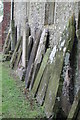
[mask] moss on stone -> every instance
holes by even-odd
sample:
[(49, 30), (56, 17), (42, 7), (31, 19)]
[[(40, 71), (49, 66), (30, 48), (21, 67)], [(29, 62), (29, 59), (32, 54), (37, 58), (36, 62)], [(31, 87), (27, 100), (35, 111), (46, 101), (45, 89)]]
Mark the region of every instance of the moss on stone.
[(68, 23), (68, 27), (76, 25), (75, 24), (75, 19), (74, 12), (71, 18), (70, 18)]
[(41, 79), (41, 78), (46, 67), (49, 55), (51, 50), (49, 49), (48, 49), (43, 59), (43, 61), (41, 65), (40, 69), (37, 76), (32, 89), (33, 94), (35, 97), (37, 90), (38, 90)]
[[(62, 47), (61, 50), (56, 52), (55, 61), (53, 61), (52, 65), (51, 63), (52, 68), (50, 70), (50, 77), (47, 91), (44, 104), (45, 108), (45, 111), (48, 118), (52, 115), (55, 116), (53, 115), (57, 114), (58, 110), (57, 108), (58, 108), (57, 100), (56, 100), (58, 96), (59, 98), (60, 94), (58, 94), (58, 90), (61, 90), (62, 89), (62, 85), (63, 81), (62, 82), (60, 78), (63, 66), (63, 63), (65, 54), (67, 51), (71, 53), (72, 47), (74, 42), (75, 30), (74, 26), (72, 26), (73, 24), (73, 16), (70, 21), (70, 26), (67, 28), (69, 32), (69, 37), (66, 36), (66, 31), (65, 33), (66, 29), (64, 32), (63, 37), (64, 38), (66, 39), (62, 39), (61, 42), (62, 44), (64, 41), (63, 47), (61, 44), (60, 47)], [(66, 50), (63, 55), (63, 50), (66, 46)]]

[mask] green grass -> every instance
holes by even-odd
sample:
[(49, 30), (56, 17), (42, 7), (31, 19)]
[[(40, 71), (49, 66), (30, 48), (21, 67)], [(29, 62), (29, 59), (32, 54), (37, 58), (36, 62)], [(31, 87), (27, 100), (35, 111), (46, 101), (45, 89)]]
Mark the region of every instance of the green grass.
[(24, 88), (24, 84), (25, 86), (24, 82), (21, 82), (15, 75), (14, 71), (12, 70), (10, 70), (9, 65), (8, 61), (7, 63), (6, 61), (4, 64), (3, 62), (2, 69), (2, 114), (3, 118), (39, 118), (37, 119), (42, 118), (46, 117), (45, 116), (43, 107), (39, 106), (34, 98), (33, 99), (31, 93), (29, 93), (29, 92), (25, 95), (23, 91), (25, 90), (23, 90)]

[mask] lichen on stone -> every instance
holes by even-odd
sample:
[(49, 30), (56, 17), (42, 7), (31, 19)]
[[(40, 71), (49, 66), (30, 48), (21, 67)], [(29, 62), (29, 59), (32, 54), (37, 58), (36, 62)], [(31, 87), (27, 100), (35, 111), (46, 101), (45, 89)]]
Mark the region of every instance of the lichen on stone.
[(64, 47), (65, 41), (65, 40), (61, 43), (61, 47)]
[(57, 49), (56, 45), (55, 45), (50, 55), (49, 60), (50, 58), (50, 63), (52, 63), (55, 57), (55, 56)]

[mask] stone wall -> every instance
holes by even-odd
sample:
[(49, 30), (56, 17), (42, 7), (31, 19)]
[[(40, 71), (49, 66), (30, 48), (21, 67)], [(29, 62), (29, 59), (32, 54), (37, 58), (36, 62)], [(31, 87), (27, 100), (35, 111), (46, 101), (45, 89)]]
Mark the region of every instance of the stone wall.
[(43, 25), (44, 26), (45, 12), (45, 3), (44, 2), (42, 3), (34, 3), (34, 2), (30, 4), (30, 9), (29, 13), (30, 11), (29, 16), (29, 22), (31, 29), (32, 36), (34, 36), (35, 29), (37, 28), (42, 29)]
[[(25, 20), (26, 15), (28, 18), (29, 24), (31, 28), (31, 33), (34, 38), (35, 29), (38, 28), (42, 29), (48, 25), (48, 28), (50, 28), (50, 46), (53, 47), (55, 43), (56, 44), (57, 44), (61, 35), (61, 34), (64, 30), (70, 17), (73, 13), (75, 13), (76, 19), (77, 22), (78, 14), (78, 6), (77, 8), (78, 4), (76, 3), (71, 3), (65, 2), (67, 3), (61, 2), (63, 3), (59, 2), (55, 2), (55, 8), (53, 3), (53, 6), (52, 3), (45, 3), (43, 2), (39, 3), (41, 2), (37, 3), (36, 2), (28, 3), (30, 2), (26, 3), (22, 2), (19, 3), (15, 2), (14, 19), (15, 17), (15, 25), (17, 25), (17, 33), (18, 39), (20, 34), (22, 35), (23, 33), (23, 28)], [(49, 17), (51, 13), (49, 13), (49, 9), (53, 9), (54, 10), (54, 14), (53, 19), (54, 17), (54, 22), (51, 24), (50, 25), (48, 24), (45, 25), (45, 21), (47, 21), (44, 19), (48, 19), (48, 15)], [(47, 6), (46, 8), (46, 4), (49, 4), (48, 8)]]
[(54, 23), (53, 27), (51, 27), (50, 32), (51, 30), (50, 35), (50, 44), (52, 48), (55, 44), (57, 44), (60, 39), (60, 37), (66, 26), (68, 22), (70, 17), (71, 17), (74, 12), (76, 16), (76, 21), (78, 18), (78, 13), (77, 15), (78, 11), (78, 7), (77, 3), (62, 2), (58, 2), (60, 3), (56, 2), (55, 5), (54, 21)]
[(15, 2), (14, 7), (14, 13), (15, 27), (17, 24), (17, 38), (19, 38), (19, 36), (23, 34), (25, 19), (27, 17), (31, 28), (31, 32), (33, 36), (34, 34), (35, 28), (40, 28), (41, 29), (44, 24), (44, 13), (45, 9), (44, 5), (46, 4), (40, 3), (31, 3), (27, 2), (29, 3), (25, 2), (27, 3), (23, 2), (17, 2), (19, 3)]
[(25, 21), (25, 20), (27, 12), (27, 3), (23, 2), (15, 2), (14, 5), (14, 14), (15, 26), (17, 26), (17, 40), (20, 38), (18, 37), (23, 35), (24, 26), (25, 24), (24, 25)]

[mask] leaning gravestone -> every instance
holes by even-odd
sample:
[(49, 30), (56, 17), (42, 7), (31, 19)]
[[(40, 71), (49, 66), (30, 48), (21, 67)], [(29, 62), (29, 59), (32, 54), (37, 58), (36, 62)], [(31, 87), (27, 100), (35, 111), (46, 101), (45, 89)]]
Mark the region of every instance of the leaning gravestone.
[[(38, 93), (37, 93), (37, 100), (41, 106), (45, 100), (46, 92), (47, 91), (47, 87), (48, 87), (49, 79), (50, 79), (51, 73), (52, 72), (53, 68), (52, 64), (48, 64), (44, 72), (44, 74), (43, 73), (42, 79), (40, 84), (39, 90), (38, 90)], [(58, 46), (54, 46), (53, 50), (52, 50), (51, 55), (50, 55), (51, 63), (52, 61), (56, 61), (54, 57), (56, 53), (57, 54), (58, 52), (57, 51), (58, 51), (58, 48), (61, 51), (61, 48), (59, 44)], [(66, 29), (63, 34), (66, 34), (61, 36), (60, 41), (61, 42), (61, 38), (62, 38), (63, 40), (68, 39), (67, 37), (69, 37), (69, 32), (68, 29)], [(62, 41), (62, 43), (58, 43), (61, 44), (61, 46), (63, 47), (65, 43), (65, 41)], [(66, 49), (66, 47), (64, 47), (64, 49), (63, 49), (63, 55)], [(55, 73), (56, 75), (57, 73)], [(66, 36), (68, 36), (66, 37)], [(67, 41), (67, 40), (66, 40)], [(57, 52), (57, 53), (56, 52)], [(59, 55), (60, 56), (60, 55)], [(54, 63), (55, 64), (55, 63)], [(55, 67), (56, 68), (56, 67)], [(54, 69), (55, 70), (55, 69)]]
[(32, 90), (33, 96), (36, 96), (36, 94), (40, 84), (42, 76), (46, 67), (48, 60), (51, 50), (50, 48), (48, 49), (47, 50), (43, 59), (43, 61), (40, 67), (40, 69), (35, 80)]
[(49, 81), (50, 75), (50, 67), (52, 66), (48, 65), (47, 65), (44, 71), (41, 82), (39, 88), (37, 95), (37, 100), (40, 105), (42, 105), (44, 101), (47, 89)]
[(46, 50), (47, 49), (46, 46), (47, 42), (48, 30), (46, 29), (44, 29), (41, 35), (40, 41), (37, 52), (36, 57), (34, 63), (33, 73), (32, 76), (30, 85), (29, 90), (31, 90), (35, 79), (41, 64), (43, 58)]
[(9, 45), (7, 44), (9, 44), (11, 31), (9, 30), (4, 44), (3, 49), (3, 54), (6, 54), (8, 52), (7, 49)]
[(28, 43), (28, 62), (29, 60), (32, 49), (33, 45), (33, 37), (31, 36), (29, 36)]
[(25, 82), (26, 88), (29, 86), (30, 79), (32, 74), (33, 66), (33, 62), (34, 62), (37, 51), (37, 50), (39, 43), (41, 34), (41, 30), (37, 30), (36, 33), (36, 37), (32, 50), (28, 64), (25, 78)]
[(23, 67), (25, 67), (26, 69), (28, 62), (28, 43), (29, 39), (30, 29), (28, 22), (25, 24), (25, 25), (23, 33), (23, 40), (22, 47), (23, 51), (22, 56), (22, 63)]
[[(56, 46), (55, 45), (55, 50), (54, 52), (54, 47), (50, 55), (50, 63), (49, 63), (51, 66), (50, 72), (51, 70), (49, 82), (47, 90), (44, 104), (46, 116), (49, 118), (51, 116), (55, 117), (55, 116), (58, 111), (58, 106), (59, 108), (58, 103), (60, 102), (60, 98), (62, 89), (62, 85), (63, 81), (61, 78), (61, 76), (63, 65), (65, 54), (67, 51), (70, 52), (71, 52), (72, 48), (74, 42), (75, 30), (74, 26), (70, 25), (69, 27), (66, 27), (65, 31), (64, 31), (62, 39), (60, 41), (60, 45)], [(55, 52), (55, 56), (54, 54)]]
[(19, 48), (16, 61), (15, 66), (17, 68), (22, 55), (22, 46), (19, 47), (21, 48)]
[(16, 60), (18, 50), (22, 42), (22, 35), (17, 42), (16, 46), (11, 59), (10, 62), (10, 67), (13, 68)]

